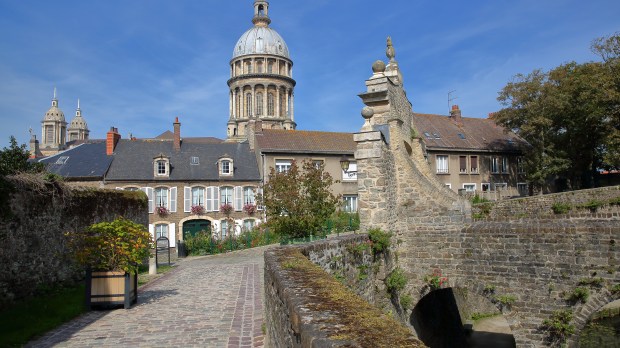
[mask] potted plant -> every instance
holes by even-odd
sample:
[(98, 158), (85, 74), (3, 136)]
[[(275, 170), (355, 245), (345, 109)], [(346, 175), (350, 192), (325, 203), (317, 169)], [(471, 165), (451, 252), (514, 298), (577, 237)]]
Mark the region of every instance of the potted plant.
[(168, 209), (166, 207), (162, 206), (158, 206), (157, 208), (156, 206), (156, 213), (161, 216), (166, 216), (170, 213)]
[(192, 205), (191, 208), (191, 213), (195, 215), (201, 215), (205, 213), (205, 208), (201, 205)]
[(228, 217), (230, 216), (230, 215), (233, 211), (233, 206), (230, 204), (226, 203), (220, 206), (220, 212)]
[(88, 309), (95, 306), (104, 307), (123, 305), (126, 309), (137, 301), (137, 279), (138, 267), (149, 255), (149, 250), (154, 245), (150, 234), (143, 225), (135, 223), (125, 218), (120, 217), (111, 222), (104, 222), (93, 224), (85, 230), (67, 234), (69, 247), (78, 263), (86, 267), (86, 302)]
[(250, 203), (246, 203), (243, 207), (243, 211), (247, 213), (250, 216), (254, 215), (256, 212), (256, 205)]

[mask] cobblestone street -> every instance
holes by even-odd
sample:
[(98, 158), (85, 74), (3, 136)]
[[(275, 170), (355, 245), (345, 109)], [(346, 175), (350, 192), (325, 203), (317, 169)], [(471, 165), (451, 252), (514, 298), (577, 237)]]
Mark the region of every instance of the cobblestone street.
[(141, 289), (137, 304), (128, 310), (120, 309), (109, 311), (92, 311), (64, 325), (26, 346), (31, 347), (166, 347), (170, 346), (189, 347), (263, 347), (264, 336), (262, 331), (263, 317), (263, 254), (265, 247), (227, 254), (179, 260), (177, 269)]

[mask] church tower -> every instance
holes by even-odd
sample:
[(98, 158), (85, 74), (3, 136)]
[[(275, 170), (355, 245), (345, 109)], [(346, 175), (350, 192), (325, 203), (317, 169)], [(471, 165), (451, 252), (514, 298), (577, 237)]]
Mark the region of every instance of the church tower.
[(296, 83), (292, 76), (292, 69), (293, 63), (289, 55), (288, 47), (280, 35), (270, 27), (269, 6), (268, 1), (256, 0), (254, 6), (253, 26), (242, 35), (235, 46), (230, 64), (230, 73), (231, 77), (228, 81), (230, 92), (230, 112), (227, 133), (228, 140), (241, 141), (248, 139), (249, 125), (260, 124), (262, 128), (293, 130), (296, 126), (294, 119), (294, 88)]
[(59, 109), (58, 102), (56, 95), (56, 89), (54, 89), (54, 94), (51, 107), (46, 113), (42, 122), (42, 143), (41, 152), (46, 156), (52, 155), (60, 151), (65, 149), (66, 139), (66, 130), (67, 122), (66, 124), (64, 113)]
[(75, 116), (71, 122), (68, 129), (68, 141), (83, 140), (87, 140), (89, 136), (89, 132), (88, 127), (86, 122), (82, 116), (80, 106), (80, 102), (78, 98), (78, 103)]

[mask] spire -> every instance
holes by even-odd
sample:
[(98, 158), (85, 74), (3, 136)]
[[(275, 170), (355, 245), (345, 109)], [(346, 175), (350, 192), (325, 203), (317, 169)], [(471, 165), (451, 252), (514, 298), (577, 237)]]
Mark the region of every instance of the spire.
[(78, 97), (77, 106), (76, 113), (76, 117), (81, 117), (80, 101)]
[(254, 5), (254, 16), (252, 22), (255, 26), (266, 27), (271, 23), (268, 13), (269, 6), (269, 2), (264, 0), (255, 0)]
[(54, 87), (53, 97), (52, 102), (52, 107), (58, 107), (58, 103), (56, 87)]

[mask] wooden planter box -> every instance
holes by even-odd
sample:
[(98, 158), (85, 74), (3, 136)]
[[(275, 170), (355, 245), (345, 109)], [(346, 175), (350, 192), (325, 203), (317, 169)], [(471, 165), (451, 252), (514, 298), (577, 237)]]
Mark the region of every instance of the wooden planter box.
[(122, 306), (126, 309), (130, 309), (131, 305), (137, 302), (137, 289), (138, 285), (137, 278), (137, 274), (131, 275), (124, 272), (115, 272), (111, 271), (103, 272), (86, 270), (86, 305), (88, 309), (96, 308), (108, 308)]

